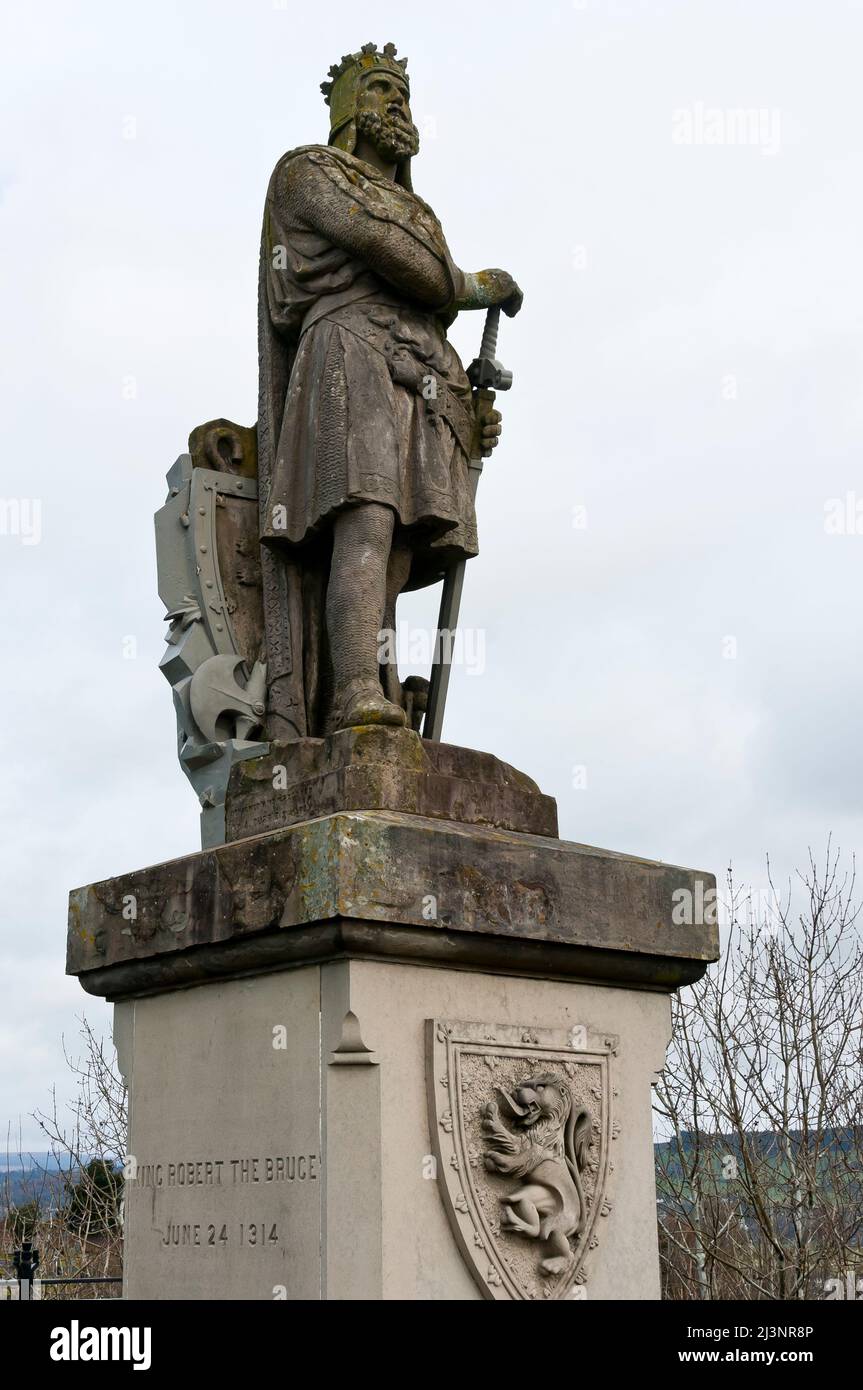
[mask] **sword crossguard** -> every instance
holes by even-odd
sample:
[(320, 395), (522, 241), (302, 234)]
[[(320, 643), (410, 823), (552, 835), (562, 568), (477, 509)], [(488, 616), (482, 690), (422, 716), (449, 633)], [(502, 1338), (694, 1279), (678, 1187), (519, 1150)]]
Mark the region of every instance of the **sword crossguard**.
[(493, 390), (505, 391), (511, 388), (513, 380), (512, 372), (504, 368), (498, 360), (480, 357), (474, 360), (467, 369), (467, 377), (473, 389), (484, 388), (489, 388)]

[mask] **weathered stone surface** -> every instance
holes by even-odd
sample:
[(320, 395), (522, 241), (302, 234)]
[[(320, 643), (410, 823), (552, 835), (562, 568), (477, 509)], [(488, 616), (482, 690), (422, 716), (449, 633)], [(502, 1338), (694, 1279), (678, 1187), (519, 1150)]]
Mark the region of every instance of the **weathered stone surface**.
[(716, 884), (712, 875), (548, 838), (385, 812), (346, 812), (229, 844), (75, 890), (70, 896), (67, 969), (91, 992), (113, 996), (179, 987), (201, 980), (348, 956), (435, 961), (456, 966), (592, 979), (668, 990), (698, 977), (719, 952), (716, 925), (676, 925), (671, 918), (681, 889), (692, 904), (702, 903)]
[(547, 836), (557, 836), (557, 811), (554, 799), (542, 794), (533, 780), (490, 754), (425, 740), (413, 731), (383, 726), (366, 726), (342, 731), (324, 738), (274, 745), (267, 754), (234, 766), (226, 797), (226, 838), (230, 842), (344, 810), (373, 810), (390, 811)]

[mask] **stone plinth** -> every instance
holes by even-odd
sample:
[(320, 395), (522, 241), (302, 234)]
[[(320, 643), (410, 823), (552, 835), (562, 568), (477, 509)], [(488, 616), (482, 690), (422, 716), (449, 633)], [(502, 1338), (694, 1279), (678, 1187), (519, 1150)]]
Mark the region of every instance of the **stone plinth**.
[(557, 812), (554, 798), (543, 795), (532, 779), (490, 754), (422, 739), (410, 730), (369, 726), (341, 731), (328, 737), (285, 744), (273, 743), (265, 755), (236, 764), (231, 773), (226, 799), (226, 841), (236, 840), (339, 811), (362, 810), (389, 811), (548, 836), (557, 836)]
[[(656, 1298), (659, 1292), (649, 1086), (663, 1063), (669, 1032), (668, 992), (698, 977), (718, 952), (715, 925), (675, 925), (683, 901), (698, 910), (715, 886), (713, 876), (511, 829), (381, 809), (333, 812), (77, 890), (71, 894), (68, 967), (87, 991), (115, 1000), (115, 1037), (130, 1091), (130, 1148), (136, 1172), (126, 1191), (126, 1295), (146, 1299), (495, 1299)], [(567, 1186), (563, 1153), (575, 1152), (580, 1171), (578, 1205), (561, 1270), (554, 1267), (553, 1243), (508, 1226), (518, 1180), (488, 1168), (489, 1156), (533, 1141), (537, 1101), (556, 1087), (568, 1100), (550, 1170)], [(312, 751), (293, 808), (332, 797), (332, 746)], [(262, 760), (235, 792), (237, 818), (250, 817), (249, 786), (264, 785), (264, 820), (275, 814), (269, 767)], [(370, 739), (369, 784), (398, 799), (410, 784), (380, 773)], [(446, 787), (410, 791), (416, 805), (448, 805)], [(515, 777), (509, 784), (541, 815), (541, 797)], [(453, 779), (460, 764), (441, 749), (436, 776)]]
[[(131, 1096), (130, 1149), (138, 1161), (138, 1179), (126, 1186), (126, 1297), (137, 1299), (473, 1300), (483, 1295), (461, 1248), (475, 1249), (473, 1220), (447, 1201), (445, 1178), (453, 1171), (445, 1152), (448, 1093), (437, 1085), (443, 1102), (432, 1130), (429, 1114), (426, 1020), (468, 1019), (517, 1028), (550, 1022), (565, 1032), (591, 1025), (614, 1030), (620, 1046), (612, 1067), (610, 1163), (595, 1248), (586, 1255), (586, 1283), (575, 1290), (590, 1299), (658, 1299), (659, 1287), (650, 1087), (663, 1063), (669, 1031), (669, 1001), (664, 993), (365, 959), (340, 960), (240, 979), (219, 980), (176, 993), (121, 1001), (115, 1007), (115, 1036)], [(352, 1046), (350, 1024), (356, 1018), (362, 1046)], [(459, 1241), (451, 1223), (451, 1213), (465, 1226)]]

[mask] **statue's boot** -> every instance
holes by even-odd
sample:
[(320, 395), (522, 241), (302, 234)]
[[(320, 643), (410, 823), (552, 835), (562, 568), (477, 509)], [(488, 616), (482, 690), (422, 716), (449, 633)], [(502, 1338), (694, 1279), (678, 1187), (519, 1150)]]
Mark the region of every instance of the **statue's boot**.
[(343, 692), (338, 692), (335, 704), (336, 710), (333, 726), (336, 730), (364, 725), (387, 725), (403, 727), (407, 724), (406, 711), (384, 697), (378, 685), (364, 681), (353, 681)]

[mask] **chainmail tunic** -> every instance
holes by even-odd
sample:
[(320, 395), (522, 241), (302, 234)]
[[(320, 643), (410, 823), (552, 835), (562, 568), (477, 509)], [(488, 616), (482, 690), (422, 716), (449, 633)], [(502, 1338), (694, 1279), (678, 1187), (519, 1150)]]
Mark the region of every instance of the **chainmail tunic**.
[(477, 553), (476, 523), (466, 469), (472, 428), (471, 393), (461, 362), (446, 336), (460, 280), (436, 217), (426, 203), (355, 157), (332, 147), (310, 146), (286, 154), (276, 168), (268, 191), (262, 248), (263, 289), (271, 333), (291, 361), (285, 397), (271, 402), (272, 440), (262, 479), (262, 538), (296, 547), (312, 542), (341, 508), (373, 501), (391, 506), (415, 553), (411, 585), (431, 581), (444, 560)]

